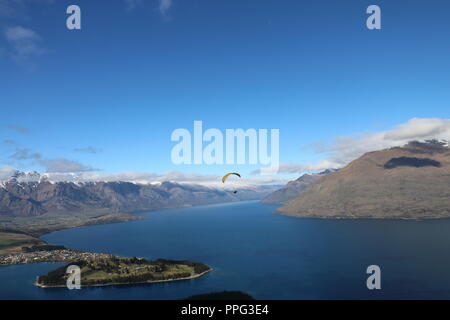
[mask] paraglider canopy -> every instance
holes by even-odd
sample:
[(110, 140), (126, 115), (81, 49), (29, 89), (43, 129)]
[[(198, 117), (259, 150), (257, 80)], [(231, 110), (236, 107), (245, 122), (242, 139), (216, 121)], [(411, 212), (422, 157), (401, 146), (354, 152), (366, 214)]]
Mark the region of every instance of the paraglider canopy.
[(230, 175), (235, 175), (239, 177), (240, 179), (241, 177), (242, 176), (238, 173), (230, 172), (232, 173), (228, 173), (222, 177), (222, 182), (225, 183), (225, 182), (228, 178)]

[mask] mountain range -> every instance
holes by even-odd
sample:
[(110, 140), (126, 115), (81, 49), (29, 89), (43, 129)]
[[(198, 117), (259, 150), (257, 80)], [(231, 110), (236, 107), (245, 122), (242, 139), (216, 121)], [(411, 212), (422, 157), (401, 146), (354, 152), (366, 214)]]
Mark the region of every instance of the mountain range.
[(266, 196), (261, 202), (263, 203), (282, 204), (286, 203), (297, 196), (308, 187), (317, 181), (321, 176), (337, 171), (337, 169), (328, 169), (324, 171), (316, 174), (305, 174), (295, 180), (289, 182), (284, 186), (280, 189)]
[(447, 142), (432, 140), (424, 142), (411, 142), (404, 146), (366, 153), (338, 171), (323, 175), (302, 191), (285, 205), (276, 211), (282, 214), (299, 217), (332, 218), (412, 218), (417, 219), (450, 217), (450, 149)]
[(183, 184), (172, 182), (164, 182), (156, 184), (142, 184), (121, 181), (113, 182), (51, 182), (45, 177), (36, 172), (25, 173), (17, 171), (11, 178), (0, 185), (0, 216), (17, 217), (31, 217), (46, 214), (63, 214), (93, 212), (123, 213), (148, 210), (219, 203), (248, 200), (259, 200), (276, 189), (280, 186), (261, 186), (241, 187), (235, 192), (225, 189), (197, 185)]
[(450, 217), (450, 149), (447, 143), (432, 140), (425, 142), (411, 142), (404, 146), (366, 153), (340, 170), (330, 170), (317, 174), (306, 174), (282, 187), (274, 185), (240, 187), (237, 192), (227, 189), (190, 184), (184, 184), (168, 181), (155, 184), (143, 184), (123, 181), (109, 182), (100, 181), (88, 182), (49, 181), (47, 177), (36, 172), (25, 173), (18, 171), (8, 180), (0, 183), (0, 217), (38, 217), (42, 215), (93, 213), (105, 214), (126, 213), (158, 209), (260, 199), (265, 203), (273, 203), (284, 204), (276, 211), (282, 214), (300, 217), (335, 218), (433, 218)]

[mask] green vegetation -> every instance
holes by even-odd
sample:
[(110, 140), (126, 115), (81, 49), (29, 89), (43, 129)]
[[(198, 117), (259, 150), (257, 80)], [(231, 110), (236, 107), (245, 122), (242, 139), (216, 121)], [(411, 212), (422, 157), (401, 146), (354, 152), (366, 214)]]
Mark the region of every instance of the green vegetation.
[[(148, 261), (141, 258), (126, 258), (113, 256), (109, 254), (93, 253), (67, 249), (63, 246), (51, 245), (37, 238), (44, 234), (59, 230), (90, 225), (135, 220), (143, 218), (124, 214), (110, 214), (97, 212), (93, 213), (61, 214), (55, 215), (47, 214), (31, 217), (0, 217), (0, 264), (6, 265), (46, 261), (70, 262), (81, 267), (81, 286), (97, 286), (131, 284), (146, 283), (187, 279), (198, 277), (212, 270), (207, 266), (201, 263), (189, 261), (181, 261), (161, 259), (153, 261)], [(44, 287), (54, 287), (65, 286), (69, 275), (66, 272), (68, 265), (39, 277), (36, 285)]]
[(31, 247), (23, 247), (22, 250), (24, 252), (30, 252), (45, 251), (50, 252), (48, 251), (63, 250), (67, 249), (63, 246), (57, 245), (52, 245), (45, 244), (41, 245), (35, 245)]
[(90, 225), (111, 223), (118, 222), (141, 219), (140, 217), (119, 213), (113, 214), (94, 212), (88, 213), (58, 214), (46, 214), (38, 216), (28, 217), (0, 217), (0, 231), (19, 233), (24, 233), (34, 237), (38, 237), (44, 234), (60, 230), (77, 227)]
[(22, 251), (22, 247), (31, 247), (31, 246), (44, 244), (45, 242), (28, 235), (17, 233), (0, 232), (0, 254), (3, 254), (13, 252)]
[[(45, 214), (40, 216), (24, 217), (10, 217), (0, 216), (0, 255), (21, 252), (29, 252), (26, 248), (38, 245), (46, 245), (46, 242), (37, 238), (43, 235), (56, 231), (71, 228), (99, 224), (103, 224), (143, 219), (140, 217), (119, 213), (111, 214), (103, 212), (92, 212), (88, 213), (82, 212), (83, 213), (63, 214)], [(48, 251), (49, 247), (39, 249), (39, 251)]]
[[(82, 286), (95, 286), (144, 283), (175, 280), (180, 279), (193, 278), (201, 275), (212, 269), (201, 263), (186, 261), (181, 261), (161, 259), (153, 261), (148, 261), (141, 258), (125, 258), (113, 256), (107, 259), (100, 259), (85, 261), (80, 261), (73, 263), (81, 268), (81, 282)], [(52, 287), (65, 286), (68, 276), (66, 272), (68, 264), (38, 278), (37, 285), (45, 287)]]

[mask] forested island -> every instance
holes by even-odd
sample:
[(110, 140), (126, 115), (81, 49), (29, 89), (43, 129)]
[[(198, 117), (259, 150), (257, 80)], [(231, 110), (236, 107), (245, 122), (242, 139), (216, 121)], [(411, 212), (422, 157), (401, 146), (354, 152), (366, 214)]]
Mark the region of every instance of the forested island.
[[(161, 259), (153, 261), (135, 257), (127, 258), (109, 255), (91, 259), (78, 261), (72, 264), (77, 265), (81, 270), (81, 286), (100, 286), (121, 285), (140, 284), (171, 281), (193, 279), (201, 276), (212, 270), (209, 266), (198, 262)], [(69, 276), (66, 272), (69, 265), (66, 265), (37, 278), (36, 285), (44, 288), (61, 287), (66, 287), (67, 280)]]

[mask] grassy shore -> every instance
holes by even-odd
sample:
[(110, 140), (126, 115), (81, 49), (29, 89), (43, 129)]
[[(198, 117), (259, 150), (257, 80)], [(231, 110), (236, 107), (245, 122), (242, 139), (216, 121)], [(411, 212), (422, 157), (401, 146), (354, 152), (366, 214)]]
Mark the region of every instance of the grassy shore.
[(30, 247), (30, 246), (46, 244), (47, 243), (37, 237), (56, 231), (67, 229), (99, 224), (115, 223), (142, 219), (143, 218), (127, 214), (119, 213), (115, 214), (101, 213), (94, 213), (61, 214), (55, 215), (47, 214), (35, 217), (16, 217), (10, 218), (4, 217), (0, 218), (0, 255), (18, 252), (22, 252), (22, 247)]
[(142, 219), (142, 217), (134, 216), (129, 214), (121, 213), (93, 212), (87, 213), (78, 213), (56, 214), (45, 214), (40, 216), (30, 217), (0, 217), (0, 231), (4, 232), (21, 233), (29, 235), (34, 237), (38, 237), (48, 233), (60, 230), (90, 225), (111, 223)]
[(23, 247), (32, 247), (32, 246), (45, 244), (45, 242), (41, 240), (25, 234), (12, 233), (6, 232), (0, 232), (0, 254), (6, 254), (10, 253), (21, 252)]

